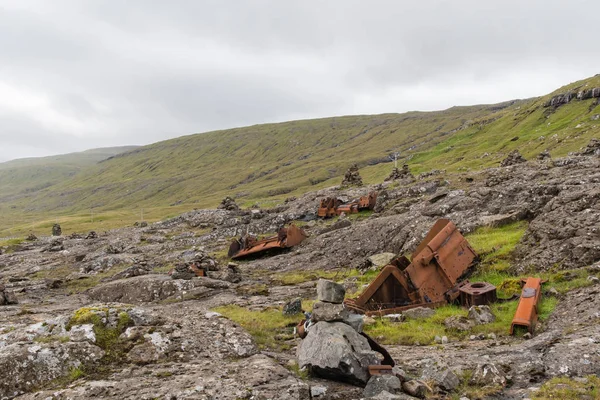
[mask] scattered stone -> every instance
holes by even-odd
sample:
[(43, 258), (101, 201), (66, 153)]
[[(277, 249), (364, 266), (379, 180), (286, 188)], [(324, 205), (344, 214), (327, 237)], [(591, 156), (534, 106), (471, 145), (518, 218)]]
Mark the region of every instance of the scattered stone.
[(311, 386), (310, 389), (311, 398), (317, 398), (325, 395), (327, 391), (327, 388), (322, 386)]
[(473, 321), (477, 325), (490, 323), (496, 320), (495, 316), (493, 315), (489, 306), (485, 305), (479, 306), (471, 306), (469, 310), (467, 318)]
[(55, 223), (52, 228), (52, 236), (61, 236), (62, 234), (62, 230), (60, 224), (56, 223)]
[(596, 284), (600, 283), (600, 278), (599, 278), (595, 276), (589, 276), (588, 275), (587, 280), (592, 282), (592, 283)]
[(371, 350), (367, 339), (359, 334), (351, 327), (341, 322), (318, 322), (308, 330), (306, 338), (302, 341), (297, 350), (298, 364), (301, 369), (306, 367), (314, 374), (323, 378), (348, 382), (353, 384), (364, 385), (369, 380), (368, 366), (379, 364), (378, 353)]
[(489, 333), (488, 336), (489, 339), (496, 340), (497, 338), (496, 334), (492, 332), (493, 333)]
[(375, 375), (370, 378), (363, 392), (363, 396), (367, 398), (375, 396), (384, 391), (394, 394), (401, 391), (402, 387), (402, 383), (396, 376), (392, 375)]
[(97, 239), (98, 237), (97, 233), (95, 231), (91, 231), (86, 235), (85, 239)]
[(35, 234), (31, 233), (26, 237), (27, 242), (28, 241), (34, 241), (38, 240), (37, 236)]
[(345, 295), (345, 289), (343, 285), (337, 283), (330, 280), (319, 279), (317, 286), (317, 298), (319, 301), (340, 304), (343, 302)]
[(87, 341), (92, 343), (96, 343), (96, 336), (94, 332), (94, 324), (84, 324), (82, 325), (76, 325), (72, 327), (68, 332), (70, 340), (76, 342)]
[(529, 332), (528, 332), (524, 334), (523, 337), (526, 340), (528, 340), (532, 338), (532, 334)]
[(357, 186), (363, 186), (362, 178), (359, 173), (359, 169), (357, 164), (353, 164), (346, 172), (343, 180), (341, 185), (342, 187)]
[(221, 314), (217, 312), (210, 311), (206, 313), (205, 314), (205, 318), (209, 319), (222, 317), (222, 314)]
[(557, 297), (560, 297), (560, 294), (556, 288), (552, 287), (551, 287), (547, 290), (547, 294), (550, 295)]
[(506, 378), (504, 374), (501, 369), (494, 364), (490, 363), (486, 363), (482, 364), (478, 364), (469, 383), (482, 386), (490, 385), (494, 386), (504, 386), (506, 383)]
[(442, 342), (442, 338), (440, 336), (436, 335), (434, 338), (434, 342), (438, 344), (441, 344)]
[(449, 392), (453, 390), (459, 386), (460, 382), (459, 378), (449, 369), (444, 370), (436, 372), (429, 376), (435, 383), (437, 387), (444, 391)]
[(113, 243), (108, 245), (106, 251), (106, 253), (111, 254), (118, 254), (123, 253), (125, 247), (123, 243), (118, 243), (120, 242), (116, 243)]
[(407, 310), (403, 311), (403, 315), (409, 318), (414, 319), (423, 319), (428, 318), (434, 315), (435, 313), (434, 309), (423, 307), (417, 307)]
[(444, 335), (443, 337), (442, 335), (441, 342), (443, 344), (447, 344), (449, 342), (448, 337)]
[(377, 323), (377, 320), (374, 318), (369, 316), (365, 316), (363, 319), (363, 324), (366, 325), (373, 325)]
[(396, 257), (397, 256), (393, 253), (385, 252), (387, 253), (381, 253), (368, 257), (368, 260), (371, 264), (372, 265), (376, 267), (382, 267), (388, 265), (392, 259)]
[(402, 322), (405, 320), (405, 316), (402, 314), (387, 314), (382, 317), (390, 322)]
[(294, 315), (298, 314), (302, 312), (302, 299), (300, 298), (296, 298), (286, 303), (283, 307), (283, 314), (286, 315)]
[(402, 383), (402, 389), (408, 394), (420, 398), (426, 398), (427, 394), (432, 392), (430, 388), (423, 382), (419, 380), (410, 380)]
[(349, 317), (349, 310), (345, 308), (344, 304), (338, 304), (323, 302), (316, 302), (313, 306), (313, 310), (311, 318), (314, 322), (323, 321), (331, 322), (336, 321), (343, 321)]
[(223, 199), (218, 207), (218, 209), (224, 209), (228, 211), (238, 211), (240, 210), (234, 199), (228, 196)]
[(526, 162), (527, 160), (521, 156), (521, 155), (518, 150), (513, 150), (513, 151), (509, 153), (507, 157), (501, 162), (500, 166), (503, 167), (515, 165)]

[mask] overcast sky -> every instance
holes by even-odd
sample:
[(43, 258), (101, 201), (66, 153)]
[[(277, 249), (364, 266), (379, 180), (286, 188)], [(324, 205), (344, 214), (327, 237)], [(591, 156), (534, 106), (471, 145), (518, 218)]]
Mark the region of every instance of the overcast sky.
[(115, 145), (146, 144), (187, 134), (267, 122), (341, 115), (445, 109), (451, 106), (496, 102), (545, 94), (565, 84), (600, 73), (600, 54), (598, 47), (600, 0), (402, 1), (340, 1), (110, 0), (0, 0), (0, 161), (29, 156), (40, 156)]

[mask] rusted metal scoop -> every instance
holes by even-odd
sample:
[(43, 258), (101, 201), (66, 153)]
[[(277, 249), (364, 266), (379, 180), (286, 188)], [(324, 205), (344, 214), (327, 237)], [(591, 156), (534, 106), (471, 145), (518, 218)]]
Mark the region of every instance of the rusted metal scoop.
[(292, 224), (290, 224), (288, 228), (283, 227), (279, 231), (277, 235), (260, 240), (253, 236), (243, 236), (239, 239), (234, 239), (230, 246), (228, 253), (228, 256), (234, 259), (239, 259), (254, 254), (266, 251), (272, 249), (279, 249), (292, 247), (297, 245), (307, 238), (308, 236), (304, 230)]
[(538, 305), (541, 299), (541, 287), (544, 282), (541, 278), (530, 277), (525, 280), (518, 306), (510, 328), (510, 335), (515, 334), (515, 327), (523, 327), (533, 334), (538, 320)]

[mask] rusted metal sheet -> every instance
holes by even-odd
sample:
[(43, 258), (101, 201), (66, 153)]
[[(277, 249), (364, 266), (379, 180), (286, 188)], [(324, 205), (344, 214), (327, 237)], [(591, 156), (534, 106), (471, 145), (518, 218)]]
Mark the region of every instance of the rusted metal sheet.
[(392, 375), (393, 373), (393, 367), (390, 365), (369, 365), (368, 367), (368, 371), (370, 375), (370, 376), (381, 375)]
[(497, 298), (495, 286), (487, 282), (468, 282), (459, 289), (460, 295), (460, 304), (466, 307), (470, 307), (474, 305), (485, 305), (496, 302)]
[(541, 287), (543, 282), (541, 278), (530, 277), (525, 280), (520, 300), (511, 325), (510, 332), (511, 335), (515, 333), (515, 327), (524, 327), (533, 335), (538, 318), (538, 305), (541, 298)]
[(287, 228), (281, 228), (278, 233), (278, 235), (259, 240), (253, 236), (243, 236), (239, 239), (234, 239), (229, 248), (228, 256), (233, 259), (237, 259), (272, 249), (288, 248), (297, 245), (307, 238), (309, 236), (301, 229), (292, 224)]
[(358, 298), (352, 301), (347, 301), (348, 307), (374, 315), (382, 315), (401, 311), (418, 306), (432, 307), (444, 304), (455, 299), (459, 296), (457, 284), (458, 280), (467, 270), (477, 255), (452, 222), (446, 219), (440, 219), (434, 225), (412, 255), (412, 263), (403, 256), (393, 260), (392, 265), (385, 266), (380, 273)]
[(341, 213), (349, 214), (353, 214), (363, 210), (373, 210), (376, 204), (377, 192), (373, 191), (367, 195), (361, 197), (357, 200), (349, 203), (343, 203), (340, 199), (329, 197), (321, 200), (317, 213), (317, 216), (321, 218), (327, 218), (343, 214)]

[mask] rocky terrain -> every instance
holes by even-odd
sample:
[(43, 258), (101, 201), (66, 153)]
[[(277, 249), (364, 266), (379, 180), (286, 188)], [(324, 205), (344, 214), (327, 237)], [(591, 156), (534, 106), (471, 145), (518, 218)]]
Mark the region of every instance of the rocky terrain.
[[(516, 274), (584, 268), (593, 283), (600, 258), (600, 143), (593, 140), (587, 147), (562, 159), (545, 156), (526, 162), (516, 153), (503, 166), (459, 175), (445, 175), (442, 170), (414, 177), (408, 173), (396, 173), (380, 185), (332, 188), (306, 194), (271, 209), (240, 209), (231, 197), (218, 209), (198, 209), (165, 221), (104, 232), (88, 232), (66, 236), (33, 237), (0, 249), (0, 297), (5, 304), (0, 307), (0, 398), (39, 399), (111, 398), (115, 399), (357, 399), (370, 394), (372, 398), (403, 399), (427, 396), (435, 398), (464, 398), (463, 385), (499, 388), (485, 397), (528, 398), (546, 381), (558, 375), (583, 380), (600, 373), (600, 299), (595, 284), (560, 294), (556, 310), (533, 338), (487, 336), (481, 340), (447, 341), (425, 346), (385, 345), (396, 362), (399, 388), (388, 382), (369, 382), (368, 391), (363, 393), (364, 382), (347, 383), (311, 376), (298, 368), (296, 351), (303, 341), (292, 334), (279, 339), (286, 345), (276, 349), (261, 345), (246, 329), (213, 310), (223, 306), (237, 306), (256, 311), (277, 309), (294, 298), (316, 299), (316, 278), (286, 285), (276, 278), (285, 274), (370, 268), (369, 257), (381, 253), (403, 254), (412, 251), (439, 217), (449, 218), (466, 234), (483, 226), (500, 227), (520, 220), (529, 224), (511, 259), (510, 272)], [(284, 224), (296, 221), (311, 235), (303, 244), (280, 253), (231, 264), (225, 255), (231, 238), (249, 233), (258, 235), (273, 234)], [(380, 192), (375, 212), (328, 221), (314, 219), (320, 199), (333, 195), (350, 201), (372, 190)], [(207, 277), (197, 277), (187, 268), (192, 262), (206, 270)], [(357, 283), (348, 278), (343, 284), (348, 288)], [(396, 391), (387, 394), (374, 386)], [(352, 183), (360, 185), (353, 172)]]

